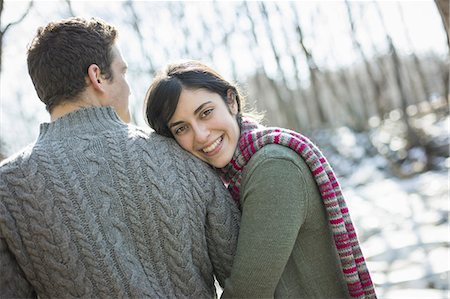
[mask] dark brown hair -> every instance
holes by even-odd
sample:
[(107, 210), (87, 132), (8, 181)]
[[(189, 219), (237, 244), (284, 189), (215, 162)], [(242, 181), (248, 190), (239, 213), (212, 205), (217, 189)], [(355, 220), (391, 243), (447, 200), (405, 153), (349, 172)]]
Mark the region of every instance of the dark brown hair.
[(106, 79), (112, 79), (111, 66), (113, 58), (112, 49), (118, 34), (116, 29), (102, 20), (94, 18), (89, 19), (77, 18), (70, 18), (50, 23), (44, 27), (39, 28), (36, 35), (29, 46), (27, 55), (28, 71), (40, 100), (46, 105), (47, 110), (51, 112), (53, 107), (65, 101), (74, 99), (88, 87), (85, 80), (90, 64), (97, 64)]
[(158, 75), (151, 84), (147, 92), (145, 99), (145, 111), (147, 123), (159, 134), (169, 137), (173, 137), (171, 132), (167, 125), (169, 121), (176, 109), (182, 89), (196, 89), (203, 88), (215, 93), (219, 94), (226, 103), (228, 90), (232, 91), (238, 105), (238, 123), (240, 123), (241, 114), (242, 96), (240, 95), (236, 86), (227, 81), (215, 71), (206, 65), (198, 61), (187, 61), (187, 62), (172, 64), (168, 65), (164, 71)]

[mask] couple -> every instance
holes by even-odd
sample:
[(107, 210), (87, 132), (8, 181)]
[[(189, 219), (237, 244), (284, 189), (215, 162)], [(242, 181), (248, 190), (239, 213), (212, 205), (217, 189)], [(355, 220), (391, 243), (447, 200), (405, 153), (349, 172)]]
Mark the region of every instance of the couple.
[(208, 298), (215, 297), (214, 276), (224, 289), (223, 297), (254, 298), (280, 297), (309, 298), (376, 298), (343, 197), (332, 170), (318, 149), (305, 137), (295, 132), (277, 128), (264, 128), (241, 112), (241, 96), (236, 88), (207, 66), (195, 61), (171, 65), (153, 81), (146, 96), (146, 115), (148, 122), (157, 134), (126, 124), (130, 119), (128, 108), (129, 87), (125, 77), (126, 65), (116, 44), (117, 32), (114, 27), (98, 19), (73, 18), (51, 23), (39, 30), (28, 51), (28, 70), (38, 95), (50, 113), (51, 122), (41, 124), (39, 136), (35, 143), (3, 162), (0, 168), (0, 298), (46, 297), (57, 298), (75, 297), (98, 298)]

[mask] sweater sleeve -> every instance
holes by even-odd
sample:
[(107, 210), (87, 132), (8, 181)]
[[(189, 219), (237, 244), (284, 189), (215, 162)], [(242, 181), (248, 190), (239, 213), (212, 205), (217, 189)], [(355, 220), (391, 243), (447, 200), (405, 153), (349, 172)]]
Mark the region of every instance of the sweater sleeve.
[(14, 226), (14, 220), (4, 204), (6, 200), (11, 199), (11, 196), (6, 185), (6, 180), (4, 176), (8, 166), (0, 164), (1, 169), (0, 174), (0, 298), (36, 298), (36, 294), (32, 286), (26, 278), (13, 252), (8, 245), (7, 238), (9, 241), (20, 238), (17, 235), (13, 237), (12, 232), (17, 228), (11, 229), (7, 229)]
[(9, 250), (5, 240), (0, 230), (0, 298), (37, 298), (32, 287), (26, 279), (15, 258)]
[(229, 193), (221, 181), (216, 174), (211, 172), (214, 178), (212, 184), (213, 191), (210, 195), (206, 223), (206, 236), (208, 244), (209, 255), (213, 266), (215, 275), (218, 282), (223, 288), (226, 277), (229, 277), (237, 245), (239, 231), (240, 213), (237, 203), (233, 201)]
[(310, 190), (314, 187), (309, 185), (302, 174), (309, 172), (307, 165), (280, 157), (267, 157), (263, 155), (257, 156), (257, 162), (249, 166), (241, 191), (242, 217), (238, 246), (231, 276), (226, 282), (222, 298), (273, 298), (277, 286), (292, 251), (300, 229), (305, 218)]

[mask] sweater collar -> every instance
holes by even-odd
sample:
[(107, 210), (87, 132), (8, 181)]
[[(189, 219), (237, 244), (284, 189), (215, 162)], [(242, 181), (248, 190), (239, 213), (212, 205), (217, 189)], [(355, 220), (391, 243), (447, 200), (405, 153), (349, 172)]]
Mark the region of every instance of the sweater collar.
[(90, 107), (86, 108), (83, 108), (67, 114), (49, 123), (41, 123), (40, 126), (39, 139), (45, 138), (58, 139), (75, 135), (83, 135), (102, 131), (117, 127), (115, 128), (123, 127), (125, 124), (119, 117), (112, 107)]

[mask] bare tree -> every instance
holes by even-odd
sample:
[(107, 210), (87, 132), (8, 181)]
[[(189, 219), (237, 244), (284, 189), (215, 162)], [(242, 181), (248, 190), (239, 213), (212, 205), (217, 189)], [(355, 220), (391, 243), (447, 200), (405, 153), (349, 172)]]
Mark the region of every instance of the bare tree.
[(193, 44), (188, 42), (190, 34), (189, 29), (185, 22), (184, 14), (185, 4), (184, 2), (169, 2), (168, 4), (170, 13), (174, 15), (174, 20), (176, 20), (178, 24), (178, 27), (182, 30), (183, 36), (185, 40), (181, 43), (182, 47), (183, 55), (187, 57), (191, 52), (189, 46), (189, 44)]
[[(369, 78), (369, 82), (372, 86), (374, 93), (374, 99), (375, 101), (377, 114), (380, 119), (383, 119), (384, 112), (381, 102), (382, 93), (381, 92), (381, 85), (373, 72), (368, 59), (365, 54), (356, 36), (356, 31), (351, 5), (348, 0), (345, 1), (347, 12), (349, 22), (351, 34), (350, 34), (352, 41), (354, 47), (360, 56), (363, 61), (366, 72)], [(356, 76), (356, 82), (364, 103), (363, 104), (364, 108), (369, 102), (369, 96), (364, 89), (363, 85), (359, 76)], [(364, 109), (364, 113), (367, 120), (369, 116), (368, 111)]]
[(450, 12), (449, 1), (447, 0), (435, 0), (436, 5), (441, 16), (441, 17), (446, 34), (447, 38), (447, 43), (450, 50)]
[[(218, 18), (214, 18), (219, 24), (216, 25), (216, 28), (220, 28), (220, 33), (222, 36), (221, 44), (225, 46), (228, 53), (230, 54), (232, 53), (232, 49), (235, 45), (232, 44), (231, 38), (232, 34), (236, 32), (236, 22), (232, 22), (228, 23), (228, 26), (224, 26), (224, 20), (220, 21), (221, 12), (219, 7), (219, 3), (216, 1), (214, 1), (213, 4), (214, 11), (217, 17)], [(233, 77), (236, 79), (238, 77), (236, 65), (235, 61), (232, 59), (234, 55), (230, 55), (230, 63)]]
[(299, 122), (297, 116), (295, 107), (294, 98), (292, 91), (289, 87), (288, 81), (286, 76), (281, 65), (281, 58), (279, 53), (275, 45), (274, 33), (270, 24), (270, 20), (268, 11), (264, 2), (260, 2), (259, 7), (263, 18), (263, 22), (270, 44), (272, 52), (276, 62), (278, 76), (281, 78), (285, 92), (281, 94), (281, 104), (283, 108), (285, 115), (288, 121), (288, 126), (291, 128), (298, 128)]
[(449, 105), (450, 99), (449, 100), (450, 90), (450, 72), (449, 68), (450, 64), (449, 58), (450, 60), (450, 9), (448, 0), (435, 0), (436, 5), (439, 11), (444, 27), (446, 33), (448, 49), (449, 49), (449, 56), (447, 60), (445, 73), (444, 76), (444, 95), (447, 105)]
[[(282, 22), (282, 26), (281, 30), (284, 38), (287, 55), (292, 65), (293, 69), (293, 90), (289, 89), (291, 98), (295, 103), (299, 102), (301, 104), (295, 106), (291, 109), (296, 115), (296, 119), (297, 125), (299, 129), (308, 130), (310, 129), (310, 122), (309, 117), (313, 115), (311, 109), (306, 100), (305, 92), (301, 85), (300, 72), (299, 58), (296, 54), (293, 48), (295, 44), (289, 41), (288, 30), (292, 28), (286, 26), (293, 25), (286, 22)], [(275, 3), (275, 8), (277, 12), (280, 16), (285, 13), (282, 11), (279, 3)]]
[(296, 27), (296, 31), (298, 36), (298, 41), (300, 44), (306, 58), (307, 63), (310, 74), (310, 78), (314, 102), (316, 105), (317, 114), (318, 118), (320, 124), (326, 123), (327, 121), (325, 113), (322, 106), (322, 102), (318, 78), (319, 78), (319, 69), (316, 63), (310, 50), (306, 46), (304, 40), (303, 32), (300, 25), (298, 16), (296, 8), (294, 2), (291, 2), (296, 21), (297, 21)]
[(2, 24), (2, 15), (4, 7), (4, 0), (0, 0), (0, 73), (1, 75), (2, 65), (2, 55), (3, 43), (3, 39), (8, 30), (9, 30), (14, 26), (18, 24), (24, 20), (25, 18), (30, 12), (34, 2), (31, 0), (23, 14), (17, 20), (7, 24), (7, 25), (3, 27)]
[[(211, 31), (211, 27), (206, 23), (206, 18), (202, 17), (201, 16), (200, 21), (202, 25), (204, 36), (204, 40), (209, 42), (209, 45), (211, 50), (207, 51), (206, 50), (205, 56), (211, 61), (213, 61), (213, 53), (212, 49), (216, 48), (215, 47), (215, 46), (212, 39), (207, 37), (213, 34)], [(234, 76), (236, 71), (235, 68), (236, 68), (234, 63), (232, 63), (233, 72)]]
[[(140, 50), (143, 58), (143, 62), (139, 65), (141, 66), (139, 71), (148, 74), (153, 74), (155, 71), (155, 69), (151, 55), (150, 56), (148, 52), (145, 45), (145, 40), (141, 30), (142, 24), (141, 20), (137, 12), (132, 0), (128, 0), (122, 4), (125, 9), (129, 14), (129, 18), (127, 18), (128, 21), (133, 30), (136, 34), (138, 39)], [(141, 108), (139, 107), (138, 112), (136, 106), (133, 106), (130, 110), (131, 115), (133, 120), (137, 120), (138, 116), (140, 113)]]
[(384, 30), (386, 41), (387, 42), (392, 59), (393, 67), (395, 74), (395, 79), (397, 84), (398, 90), (400, 97), (401, 108), (404, 115), (405, 121), (409, 131), (411, 130), (406, 111), (408, 104), (408, 98), (405, 91), (402, 75), (401, 73), (402, 67), (400, 59), (398, 52), (390, 35), (385, 25), (384, 19), (380, 8), (378, 4), (374, 2), (375, 7), (381, 23), (382, 27)]
[[(391, 88), (392, 82), (390, 71), (391, 60), (387, 59), (382, 50), (377, 47), (377, 43), (372, 39), (370, 39), (372, 49), (373, 53), (371, 59), (368, 58), (369, 68), (372, 70), (374, 77), (378, 79), (378, 83), (380, 87), (380, 101), (381, 111), (383, 111), (383, 114), (380, 119), (382, 120), (385, 116), (385, 114), (395, 108), (395, 104), (394, 97), (388, 95), (395, 88)], [(358, 18), (363, 21), (359, 23), (359, 26), (365, 28), (365, 34), (369, 36), (374, 34), (370, 29), (368, 22), (364, 22), (365, 18), (366, 9), (372, 10), (372, 7), (364, 5), (359, 6), (364, 9), (360, 11)]]
[(142, 25), (141, 22), (140, 18), (135, 9), (133, 1), (129, 0), (124, 3), (124, 5), (130, 14), (130, 16), (129, 21), (131, 26), (136, 34), (138, 38), (141, 52), (144, 58), (146, 63), (148, 63), (148, 67), (145, 71), (151, 74), (155, 71), (155, 68), (152, 61), (152, 58), (146, 50), (146, 48), (144, 42), (145, 40), (143, 35), (140, 29)]
[[(404, 78), (401, 73), (402, 67), (401, 61), (396, 48), (392, 39), (386, 28), (381, 10), (377, 3), (374, 4), (376, 9), (386, 36), (386, 40), (388, 44), (392, 60), (392, 65), (394, 70), (395, 78), (398, 88), (400, 99), (402, 115), (402, 118), (406, 127), (406, 136), (407, 144), (404, 149), (408, 151), (414, 147), (419, 147), (423, 149), (426, 153), (429, 152), (429, 148), (427, 146), (421, 139), (411, 123), (411, 120), (407, 112), (408, 100), (403, 82)], [(430, 167), (430, 159), (427, 155), (426, 167)]]
[[(431, 94), (430, 89), (422, 64), (417, 56), (414, 51), (411, 51), (411, 57), (412, 55), (414, 65), (418, 76), (418, 80), (417, 80), (419, 84), (415, 85), (413, 81), (412, 85), (414, 89), (418, 88), (420, 86), (422, 89), (424, 96), (423, 100), (430, 101)], [(411, 37), (408, 30), (406, 29), (408, 28), (406, 23), (404, 17), (403, 11), (401, 6), (400, 3), (397, 3), (401, 20), (403, 24), (404, 31), (405, 33), (404, 34), (411, 48), (412, 46), (412, 42)], [(420, 98), (420, 96), (416, 95), (416, 96)]]
[[(258, 71), (262, 72), (267, 79), (267, 81), (263, 80), (261, 74), (257, 73), (255, 79), (258, 87), (258, 91), (262, 91), (265, 87), (266, 89), (265, 84), (269, 84), (270, 89), (275, 93), (275, 99), (271, 99), (266, 102), (271, 102), (272, 106), (277, 106), (277, 109), (280, 104), (282, 100), (282, 94), (280, 88), (275, 81), (270, 79), (267, 75), (264, 69), (264, 64), (263, 59), (261, 55), (261, 52), (257, 50), (261, 43), (256, 30), (256, 26), (254, 18), (252, 16), (251, 11), (246, 0), (243, 4), (244, 10), (249, 21), (251, 26), (251, 36), (256, 47), (252, 47), (252, 52), (253, 56), (257, 61), (258, 68), (257, 66)], [(265, 102), (264, 106), (268, 107)]]
[(65, 0), (68, 8), (69, 14), (72, 18), (73, 17), (76, 15), (73, 9), (71, 0)]

